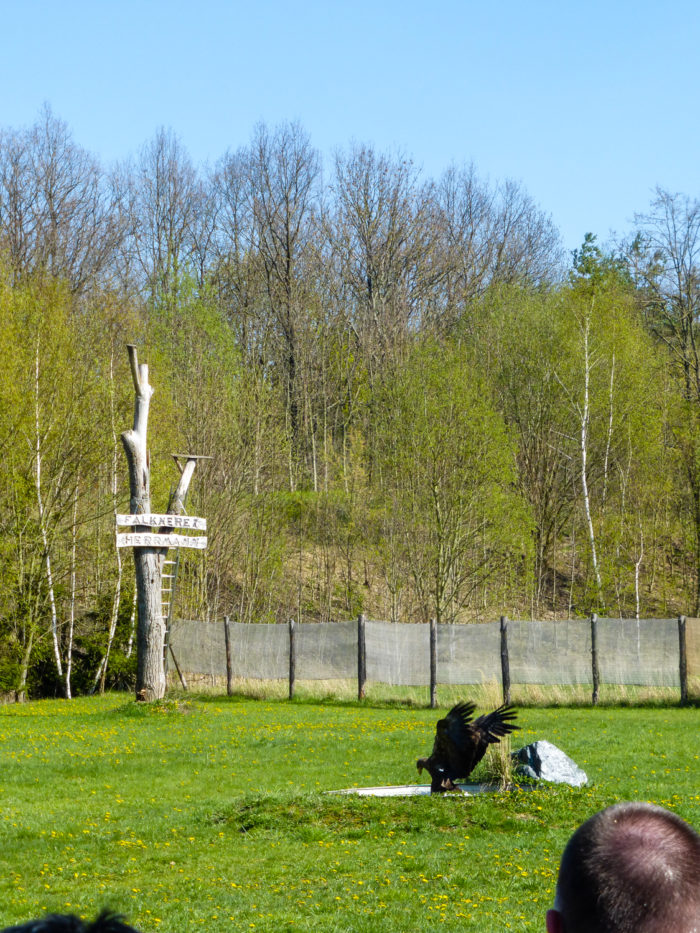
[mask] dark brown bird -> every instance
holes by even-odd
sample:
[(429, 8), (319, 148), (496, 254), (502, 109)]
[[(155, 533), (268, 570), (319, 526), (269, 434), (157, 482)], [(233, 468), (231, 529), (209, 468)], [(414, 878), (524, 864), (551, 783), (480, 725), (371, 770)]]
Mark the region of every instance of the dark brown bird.
[(416, 765), (420, 774), (424, 768), (431, 774), (431, 793), (440, 793), (456, 789), (455, 780), (466, 779), (484, 756), (488, 745), (496, 743), (504, 736), (519, 728), (512, 721), (517, 717), (516, 709), (504, 704), (494, 711), (471, 721), (475, 708), (475, 703), (461, 701), (454, 706), (443, 719), (438, 720), (432, 754), (427, 758), (419, 758)]

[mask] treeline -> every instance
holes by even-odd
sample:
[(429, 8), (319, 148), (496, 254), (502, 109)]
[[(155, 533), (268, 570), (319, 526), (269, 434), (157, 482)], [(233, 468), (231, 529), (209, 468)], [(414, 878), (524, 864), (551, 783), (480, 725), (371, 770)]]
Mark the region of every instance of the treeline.
[(700, 369), (697, 351), (699, 204), (661, 190), (628, 239), (604, 251), (591, 234), (567, 262), (554, 224), (517, 183), (488, 184), (469, 166), (452, 168), (437, 180), (424, 179), (410, 161), (355, 144), (325, 166), (301, 126), (256, 127), (247, 146), (226, 153), (212, 169), (195, 168), (175, 135), (162, 129), (129, 163), (106, 169), (74, 141), (68, 128), (46, 108), (33, 127), (0, 134), (0, 453), (0, 691), (16, 696), (86, 691), (129, 682), (133, 675), (134, 605), (131, 554), (115, 549), (115, 512), (129, 511), (126, 462), (118, 435), (131, 425), (134, 399), (125, 344), (137, 343), (155, 386), (150, 423), (153, 508), (164, 509), (176, 475), (171, 453), (207, 454), (195, 473), (187, 509), (209, 520), (209, 548), (181, 555), (176, 612), (186, 617), (248, 621), (327, 620), (365, 614), (398, 621), (477, 621), (501, 615), (553, 618), (592, 612), (633, 617), (698, 612), (700, 571)]

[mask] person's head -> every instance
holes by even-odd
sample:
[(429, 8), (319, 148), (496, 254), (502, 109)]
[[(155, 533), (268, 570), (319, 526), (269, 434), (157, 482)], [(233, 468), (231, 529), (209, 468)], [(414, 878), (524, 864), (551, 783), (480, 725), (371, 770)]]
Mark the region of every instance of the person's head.
[(48, 915), (39, 919), (20, 925), (5, 929), (0, 933), (139, 933), (135, 929), (125, 924), (120, 916), (104, 910), (93, 922), (87, 923), (74, 915)]
[(578, 828), (568, 842), (561, 860), (554, 909), (547, 912), (547, 933), (661, 933), (671, 929), (676, 933), (700, 933), (700, 835), (688, 824), (675, 814), (657, 806), (641, 803), (620, 803), (597, 813)]

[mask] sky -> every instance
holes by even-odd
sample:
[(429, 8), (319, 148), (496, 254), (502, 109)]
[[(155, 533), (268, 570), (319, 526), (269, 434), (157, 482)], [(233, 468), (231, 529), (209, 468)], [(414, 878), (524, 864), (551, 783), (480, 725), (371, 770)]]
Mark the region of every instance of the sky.
[(413, 160), (426, 178), (438, 179), (449, 166), (473, 163), (478, 176), (493, 184), (516, 179), (560, 229), (566, 250), (574, 250), (589, 231), (603, 244), (632, 232), (635, 213), (648, 210), (657, 187), (700, 198), (700, 4), (695, 0), (617, 0), (501, 2), (385, 0), (189, 0), (1, 0), (0, 129), (31, 126), (45, 104), (70, 128), (75, 141), (108, 165), (137, 154), (162, 126), (174, 131), (196, 165), (213, 164), (228, 151), (247, 144), (257, 123), (300, 122), (330, 171), (334, 152), (359, 142)]

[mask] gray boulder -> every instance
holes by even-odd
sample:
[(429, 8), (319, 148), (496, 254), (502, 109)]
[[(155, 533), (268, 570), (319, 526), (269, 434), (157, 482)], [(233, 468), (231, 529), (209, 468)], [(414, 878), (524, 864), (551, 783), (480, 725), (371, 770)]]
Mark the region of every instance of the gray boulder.
[(588, 780), (586, 773), (558, 747), (546, 740), (540, 740), (520, 749), (513, 754), (514, 759), (519, 762), (515, 772), (529, 778), (557, 783), (565, 783), (575, 787), (583, 786)]

